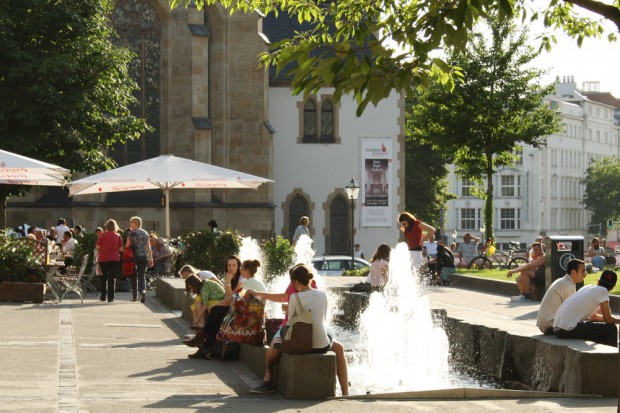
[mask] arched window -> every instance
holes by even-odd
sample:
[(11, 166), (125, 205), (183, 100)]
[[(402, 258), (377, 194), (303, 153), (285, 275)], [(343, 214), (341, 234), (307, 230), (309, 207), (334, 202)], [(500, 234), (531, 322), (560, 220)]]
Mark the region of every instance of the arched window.
[(288, 239), (292, 240), (295, 231), (299, 223), (302, 216), (310, 216), (309, 206), (307, 201), (304, 197), (300, 195), (296, 195), (290, 202), (288, 210), (289, 217), (288, 234)]
[(321, 108), (321, 136), (322, 140), (328, 140), (333, 141), (334, 135), (334, 115), (333, 104), (329, 100), (322, 103)]
[(139, 139), (114, 147), (111, 155), (120, 166), (158, 156), (160, 152), (160, 82), (161, 28), (158, 16), (155, 10), (146, 0), (117, 0), (111, 16), (111, 22), (119, 37), (118, 41), (137, 55), (129, 66), (129, 72), (140, 88), (133, 92), (138, 102), (132, 109), (132, 114), (138, 117), (146, 119), (147, 123), (155, 129), (151, 132), (147, 132)]
[(314, 101), (308, 100), (304, 105), (304, 138), (317, 139), (317, 120), (316, 105)]
[(330, 232), (328, 252), (332, 255), (345, 255), (350, 254), (352, 250), (351, 239), (351, 226), (349, 214), (350, 214), (350, 206), (347, 200), (344, 196), (336, 196), (330, 204), (329, 219)]

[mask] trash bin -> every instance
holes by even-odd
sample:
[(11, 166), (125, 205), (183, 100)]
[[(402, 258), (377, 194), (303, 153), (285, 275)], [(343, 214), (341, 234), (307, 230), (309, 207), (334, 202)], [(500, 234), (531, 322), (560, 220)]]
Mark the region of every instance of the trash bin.
[[(564, 276), (567, 272), (566, 269), (568, 262), (572, 259), (584, 260), (584, 237), (580, 236), (550, 236), (551, 256), (551, 265), (550, 274), (547, 272), (546, 283), (546, 288), (548, 288), (553, 281)], [(578, 290), (584, 283), (580, 283), (577, 287)], [(549, 255), (549, 250), (545, 252)]]

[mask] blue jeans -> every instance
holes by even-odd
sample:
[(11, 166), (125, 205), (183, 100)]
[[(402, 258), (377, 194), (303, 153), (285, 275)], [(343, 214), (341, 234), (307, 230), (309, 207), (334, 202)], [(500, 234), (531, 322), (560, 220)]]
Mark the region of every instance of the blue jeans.
[(132, 295), (135, 300), (138, 293), (143, 294), (146, 288), (145, 277), (146, 270), (148, 266), (148, 256), (134, 256), (134, 263), (136, 267), (136, 275), (131, 277)]
[(606, 260), (605, 257), (601, 256), (594, 256), (596, 257), (592, 257), (591, 261), (593, 266), (601, 270), (604, 268)]

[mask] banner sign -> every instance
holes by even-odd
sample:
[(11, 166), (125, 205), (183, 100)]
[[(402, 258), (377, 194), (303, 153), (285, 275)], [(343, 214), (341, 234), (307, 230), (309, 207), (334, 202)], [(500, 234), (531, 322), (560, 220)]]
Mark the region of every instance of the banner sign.
[(391, 138), (386, 137), (384, 138), (362, 138), (361, 142), (363, 174), (362, 175), (362, 182), (360, 190), (362, 195), (361, 212), (361, 226), (393, 226), (393, 222), (391, 201), (393, 203), (392, 189), (392, 174), (391, 167), (393, 155), (392, 142)]

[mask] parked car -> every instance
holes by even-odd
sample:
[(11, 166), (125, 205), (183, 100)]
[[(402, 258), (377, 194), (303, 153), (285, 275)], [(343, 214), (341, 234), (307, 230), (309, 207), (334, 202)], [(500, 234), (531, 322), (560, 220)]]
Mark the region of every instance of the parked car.
[[(351, 270), (351, 256), (325, 256), (321, 257), (316, 257), (311, 260), (319, 275), (340, 276), (345, 271)], [(360, 258), (355, 258), (354, 264), (355, 270), (358, 270), (370, 267), (370, 262)]]

